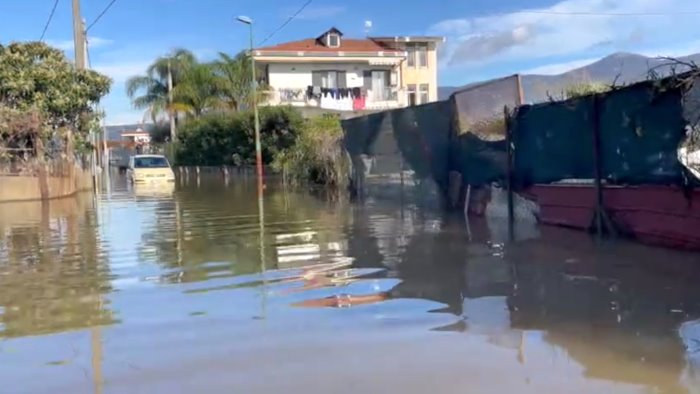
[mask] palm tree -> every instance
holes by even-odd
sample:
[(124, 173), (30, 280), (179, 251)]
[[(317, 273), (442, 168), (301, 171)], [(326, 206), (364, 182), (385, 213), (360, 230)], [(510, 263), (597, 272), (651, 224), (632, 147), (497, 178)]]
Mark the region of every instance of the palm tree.
[(219, 58), (212, 65), (219, 80), (219, 88), (222, 99), (228, 109), (236, 111), (250, 104), (251, 78), (250, 58), (244, 51), (233, 57), (220, 51)]
[[(170, 54), (159, 58), (147, 68), (145, 75), (135, 76), (126, 81), (126, 87), (127, 93), (132, 100), (133, 106), (138, 109), (148, 110), (155, 123), (156, 118), (163, 113), (167, 112), (170, 116), (174, 116), (177, 111), (176, 106), (170, 105), (168, 82), (169, 72), (172, 73), (172, 78), (173, 88), (176, 87), (183, 78), (189, 68), (197, 64), (196, 58), (190, 51), (183, 49), (177, 49)], [(137, 96), (141, 91), (143, 94)]]
[[(212, 63), (213, 68), (215, 73), (219, 79), (219, 93), (226, 107), (230, 110), (237, 111), (241, 109), (252, 107), (251, 82), (251, 65), (250, 56), (245, 50), (232, 57), (227, 54), (220, 52), (217, 60)], [(258, 78), (257, 91), (258, 101), (262, 101), (267, 93), (266, 88)], [(262, 70), (257, 70), (259, 76), (264, 75)]]
[(215, 75), (212, 65), (208, 64), (195, 64), (190, 66), (182, 76), (177, 85), (173, 90), (174, 104), (179, 110), (191, 116), (198, 117), (208, 110), (220, 108), (222, 102), (219, 92), (220, 78)]

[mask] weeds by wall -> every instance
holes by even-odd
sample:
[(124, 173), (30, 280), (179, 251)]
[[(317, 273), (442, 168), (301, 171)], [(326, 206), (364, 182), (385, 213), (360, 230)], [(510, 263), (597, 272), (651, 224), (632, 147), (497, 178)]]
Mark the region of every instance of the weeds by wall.
[(349, 159), (342, 145), (343, 132), (338, 118), (330, 115), (317, 117), (306, 120), (294, 144), (290, 148), (280, 151), (276, 156), (272, 164), (274, 169), (282, 173), (286, 182), (295, 183), (310, 181), (314, 183), (337, 187), (341, 188), (347, 186), (349, 179)]

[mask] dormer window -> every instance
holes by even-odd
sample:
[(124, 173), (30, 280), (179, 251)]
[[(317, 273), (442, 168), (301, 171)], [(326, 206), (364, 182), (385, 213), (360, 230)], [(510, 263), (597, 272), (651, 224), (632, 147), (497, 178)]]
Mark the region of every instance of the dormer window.
[(331, 48), (341, 48), (341, 38), (344, 34), (335, 28), (331, 28), (331, 29), (325, 32), (316, 39), (317, 43), (326, 47)]
[(340, 35), (336, 33), (329, 33), (327, 36), (327, 46), (332, 48), (336, 48), (340, 47)]

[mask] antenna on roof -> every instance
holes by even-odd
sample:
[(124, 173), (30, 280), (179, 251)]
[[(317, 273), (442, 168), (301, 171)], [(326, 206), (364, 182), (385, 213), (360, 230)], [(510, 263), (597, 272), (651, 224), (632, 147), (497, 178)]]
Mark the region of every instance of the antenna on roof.
[(365, 32), (368, 37), (372, 28), (373, 24), (371, 20), (366, 20), (364, 23)]

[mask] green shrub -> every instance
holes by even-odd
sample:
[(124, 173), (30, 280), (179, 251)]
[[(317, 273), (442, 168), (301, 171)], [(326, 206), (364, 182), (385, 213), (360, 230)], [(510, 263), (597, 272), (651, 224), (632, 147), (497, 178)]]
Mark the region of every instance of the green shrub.
[(346, 186), (349, 178), (349, 165), (346, 153), (342, 145), (343, 132), (338, 118), (333, 116), (323, 116), (307, 119), (294, 145), (288, 149), (280, 152), (272, 163), (274, 168), (283, 174), (286, 182), (292, 183), (311, 182), (340, 188)]
[[(189, 120), (180, 129), (178, 135), (179, 141), (176, 162), (180, 165), (201, 165), (205, 166), (234, 165), (251, 165), (255, 163), (254, 115), (252, 111), (225, 113), (211, 113), (196, 119)], [(262, 107), (259, 114), (260, 118), (261, 141), (263, 162), (268, 165), (280, 152), (293, 146), (304, 124), (301, 114), (296, 110), (290, 107)]]
[(565, 88), (564, 93), (564, 98), (568, 99), (586, 96), (597, 93), (603, 93), (609, 91), (612, 87), (601, 82), (585, 82), (573, 84)]

